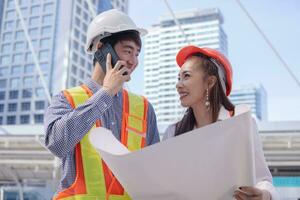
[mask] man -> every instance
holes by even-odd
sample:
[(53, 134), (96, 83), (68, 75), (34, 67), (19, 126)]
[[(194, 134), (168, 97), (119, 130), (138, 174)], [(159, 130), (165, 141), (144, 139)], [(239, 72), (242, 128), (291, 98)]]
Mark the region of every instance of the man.
[(133, 21), (125, 14), (116, 10), (110, 10), (100, 14), (93, 19), (88, 28), (86, 48), (88, 53), (95, 53), (96, 50), (102, 48), (103, 44), (110, 43), (120, 60), (113, 67), (111, 63), (111, 54), (107, 54), (106, 69), (106, 74), (99, 63), (94, 57), (94, 68), (91, 79), (87, 80), (83, 85), (63, 91), (59, 94), (53, 97), (51, 105), (48, 108), (45, 115), (45, 125), (46, 135), (45, 142), (46, 146), (53, 154), (61, 159), (62, 167), (62, 175), (59, 187), (56, 195), (53, 199), (107, 199), (115, 199), (126, 200), (131, 198), (126, 192), (103, 161), (97, 152), (89, 142), (88, 135), (91, 129), (97, 126), (102, 126), (111, 130), (115, 137), (126, 146), (129, 150), (134, 151), (157, 142), (159, 142), (159, 138), (154, 110), (152, 106), (145, 98), (133, 94), (122, 89), (123, 83), (130, 80), (131, 74), (137, 66), (141, 43), (140, 35), (147, 34), (144, 29), (137, 28)]

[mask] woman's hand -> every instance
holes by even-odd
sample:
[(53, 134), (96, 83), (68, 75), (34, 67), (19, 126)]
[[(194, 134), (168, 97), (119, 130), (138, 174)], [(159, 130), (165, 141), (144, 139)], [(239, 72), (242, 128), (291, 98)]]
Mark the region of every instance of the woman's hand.
[(248, 186), (242, 186), (244, 187), (239, 187), (239, 189), (234, 192), (234, 197), (238, 200), (271, 200), (271, 194), (266, 190), (261, 190), (257, 188)]

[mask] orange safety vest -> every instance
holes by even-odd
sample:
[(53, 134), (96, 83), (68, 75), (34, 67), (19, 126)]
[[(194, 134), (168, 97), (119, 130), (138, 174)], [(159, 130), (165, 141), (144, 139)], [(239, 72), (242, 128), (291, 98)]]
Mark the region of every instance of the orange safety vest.
[[(90, 143), (88, 136), (91, 130), (90, 130), (76, 146), (75, 150), (76, 168), (76, 177), (74, 183), (68, 188), (58, 193), (54, 198), (54, 200), (130, 200), (130, 197), (119, 182), (114, 176), (97, 151)], [(122, 118), (121, 143), (127, 147), (130, 151), (134, 151), (143, 148), (147, 142), (145, 140), (147, 131), (147, 118), (148, 102), (144, 97), (135, 95), (124, 90), (123, 91), (123, 107)], [(91, 90), (86, 85), (82, 85), (77, 87), (65, 90), (64, 94), (71, 106), (74, 108), (84, 103), (87, 99), (93, 95)], [(100, 121), (98, 120), (92, 129), (100, 126)]]

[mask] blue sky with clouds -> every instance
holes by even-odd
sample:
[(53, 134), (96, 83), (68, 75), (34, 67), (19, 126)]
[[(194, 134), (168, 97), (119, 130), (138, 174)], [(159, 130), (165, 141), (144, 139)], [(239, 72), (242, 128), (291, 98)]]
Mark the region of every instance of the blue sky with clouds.
[[(224, 29), (228, 37), (228, 56), (233, 66), (234, 74), (234, 88), (245, 85), (261, 83), (267, 91), (268, 99), (268, 116), (269, 120), (300, 120), (300, 89), (271, 50), (247, 17), (244, 13), (238, 6), (235, 0), (169, 0), (170, 5), (174, 11), (195, 8), (206, 9), (204, 8), (218, 7), (222, 12), (224, 19)], [(240, 0), (261, 28), (290, 67), (294, 72), (298, 79), (300, 79), (300, 11), (300, 0)], [(158, 21), (159, 16), (169, 12), (163, 0), (129, 0), (129, 14), (138, 25), (147, 28)], [(131, 91), (141, 94), (143, 94), (143, 52), (140, 56), (140, 65), (134, 73), (132, 79), (128, 85)]]

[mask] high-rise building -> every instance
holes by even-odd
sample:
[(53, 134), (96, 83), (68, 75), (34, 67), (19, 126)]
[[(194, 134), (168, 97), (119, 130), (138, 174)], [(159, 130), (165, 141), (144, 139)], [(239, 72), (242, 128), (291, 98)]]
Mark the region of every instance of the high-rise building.
[(239, 88), (233, 89), (229, 97), (233, 104), (237, 105), (240, 104), (247, 104), (251, 107), (251, 111), (254, 116), (259, 120), (266, 121), (267, 119), (267, 95), (266, 91), (262, 85), (247, 85), (249, 86), (244, 86)]
[[(153, 25), (145, 39), (145, 43), (144, 78), (145, 82), (144, 87), (144, 93), (153, 105), (157, 115), (158, 124), (160, 125), (173, 123), (182, 117), (184, 110), (180, 105), (178, 95), (175, 88), (177, 81), (178, 73), (179, 69), (175, 61), (176, 54), (180, 48), (188, 43), (177, 25), (171, 15), (167, 15), (160, 17), (158, 24)], [(220, 10), (216, 8), (211, 9), (201, 10), (194, 9), (175, 13), (175, 15), (186, 35), (189, 43), (199, 46), (217, 49), (227, 55), (227, 37), (222, 27), (223, 22), (223, 18)]]
[[(42, 83), (39, 74), (35, 65), (33, 54), (29, 47), (29, 41), (32, 45), (36, 56), (48, 88), (51, 94), (56, 94), (62, 89), (80, 84), (88, 77), (90, 77), (92, 69), (92, 56), (86, 54), (84, 47), (86, 40), (86, 34), (89, 23), (95, 14), (113, 8), (112, 3), (108, 0), (70, 0), (66, 1), (48, 0), (17, 0), (18, 4), (16, 6), (14, 0), (5, 0), (0, 2), (0, 18), (1, 22), (0, 45), (1, 52), (0, 55), (0, 124), (27, 124), (42, 123), (44, 111), (48, 103)], [(122, 10), (127, 10), (127, 1), (119, 0), (122, 3), (115, 3)], [(25, 31), (29, 33), (30, 41), (26, 39)], [(19, 6), (22, 16), (18, 15), (17, 9)], [(21, 18), (23, 18), (25, 23), (25, 29), (23, 28)]]
[(110, 3), (113, 8), (120, 9), (118, 10), (125, 12), (123, 13), (128, 13), (128, 0), (110, 0)]

